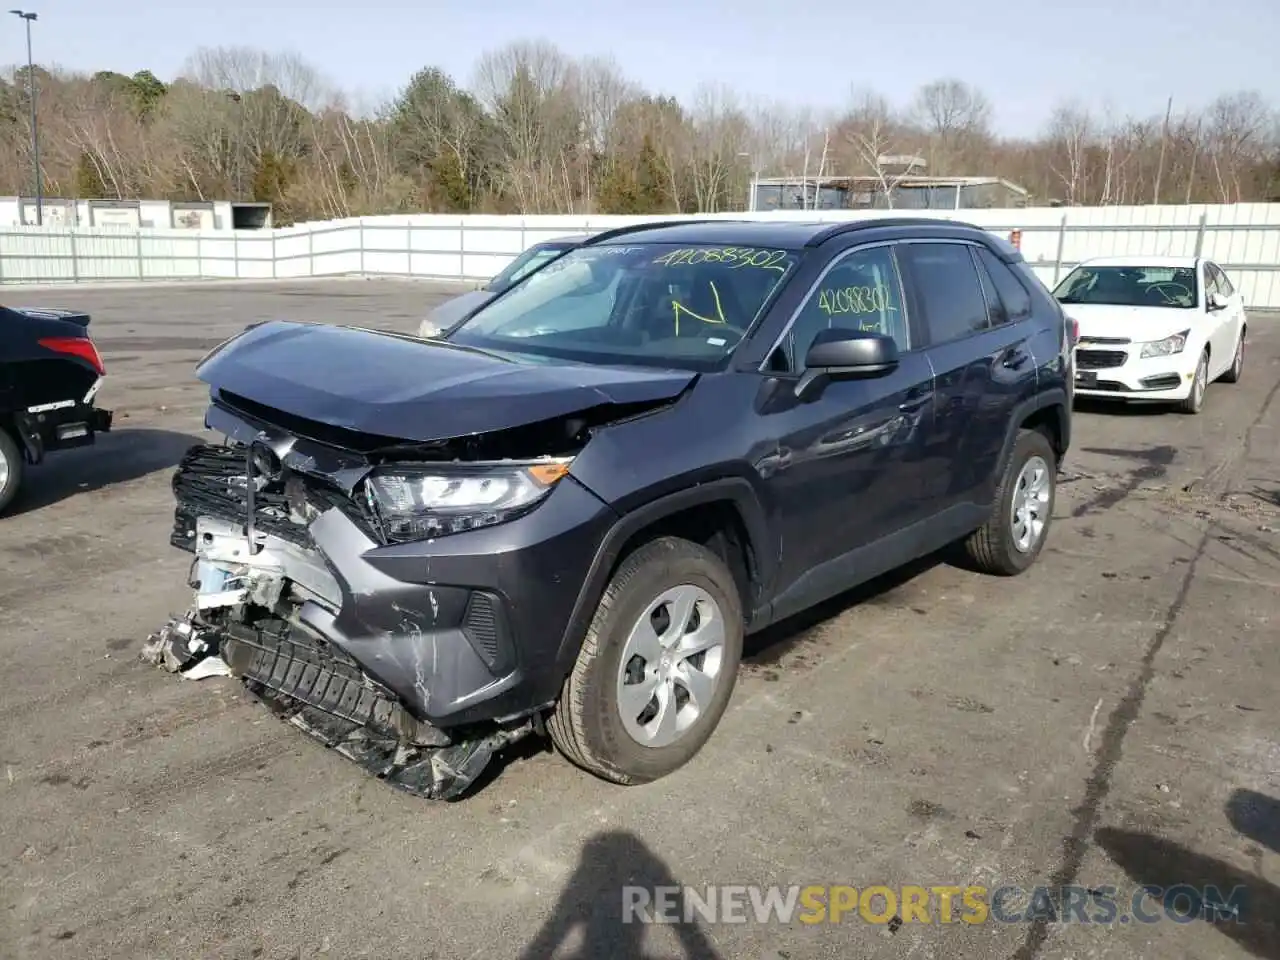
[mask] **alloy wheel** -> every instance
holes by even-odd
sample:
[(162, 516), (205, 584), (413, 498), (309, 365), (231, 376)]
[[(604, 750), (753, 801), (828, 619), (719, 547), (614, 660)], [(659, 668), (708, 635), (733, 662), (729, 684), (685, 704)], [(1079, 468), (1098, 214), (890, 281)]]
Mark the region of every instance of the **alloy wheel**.
[(1049, 464), (1040, 456), (1033, 456), (1024, 463), (1016, 479), (1012, 495), (1011, 514), (1011, 528), (1013, 543), (1018, 552), (1026, 553), (1032, 550), (1040, 539), (1049, 520), (1048, 515), (1052, 480)]
[(709, 708), (723, 680), (721, 667), (724, 659), (726, 627), (723, 612), (707, 590), (685, 583), (665, 591), (646, 606), (628, 634), (622, 653), (616, 687), (616, 704), (625, 730), (637, 743), (650, 748), (663, 748), (681, 739)]

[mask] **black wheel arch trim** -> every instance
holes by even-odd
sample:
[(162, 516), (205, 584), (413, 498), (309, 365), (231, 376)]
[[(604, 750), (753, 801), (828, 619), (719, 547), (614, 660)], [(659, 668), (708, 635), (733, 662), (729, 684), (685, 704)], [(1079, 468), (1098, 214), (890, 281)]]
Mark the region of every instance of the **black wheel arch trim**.
[(1058, 407), (1059, 447), (1058, 453), (1060, 461), (1069, 448), (1071, 439), (1071, 423), (1070, 402), (1065, 389), (1054, 387), (1040, 392), (1028, 398), (1015, 407), (1009, 421), (1001, 456), (998, 461), (1001, 475), (1007, 465), (1023, 423), (1030, 417), (1042, 410), (1052, 407)]
[[(638, 532), (662, 520), (692, 507), (727, 501), (736, 508), (746, 530), (749, 546), (756, 561), (758, 582), (767, 589), (775, 573), (776, 559), (766, 547), (769, 541), (769, 527), (764, 508), (750, 482), (743, 477), (731, 477), (706, 482), (665, 495), (622, 514), (602, 539), (595, 553), (584, 584), (579, 593), (559, 647), (556, 666), (567, 672), (572, 666), (596, 607), (607, 586), (608, 578), (620, 558), (623, 547)], [(749, 620), (752, 616), (753, 598), (743, 597), (744, 613)]]

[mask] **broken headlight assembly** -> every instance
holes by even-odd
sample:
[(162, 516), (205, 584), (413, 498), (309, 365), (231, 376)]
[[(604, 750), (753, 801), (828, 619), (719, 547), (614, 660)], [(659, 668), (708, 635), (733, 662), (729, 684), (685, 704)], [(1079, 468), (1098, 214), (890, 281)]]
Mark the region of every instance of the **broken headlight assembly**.
[(365, 499), (391, 541), (402, 542), (425, 539), (496, 525), (522, 515), (542, 501), (568, 472), (573, 458), (515, 462), (391, 465), (377, 470), (365, 480)]

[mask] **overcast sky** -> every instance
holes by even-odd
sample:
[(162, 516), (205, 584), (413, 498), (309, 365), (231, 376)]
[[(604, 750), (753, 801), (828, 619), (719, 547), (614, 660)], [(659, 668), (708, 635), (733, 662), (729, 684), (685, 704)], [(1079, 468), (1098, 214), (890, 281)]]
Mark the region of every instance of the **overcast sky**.
[[(479, 53), (514, 40), (544, 38), (573, 55), (612, 54), (627, 74), (654, 90), (688, 98), (702, 81), (726, 82), (744, 95), (838, 108), (854, 84), (876, 88), (897, 102), (906, 102), (918, 85), (952, 75), (978, 86), (992, 99), (1001, 133), (1036, 133), (1055, 102), (1074, 97), (1100, 111), (1107, 103), (1120, 113), (1160, 114), (1171, 95), (1177, 109), (1201, 107), (1219, 93), (1250, 88), (1280, 101), (1280, 0), (1165, 0), (1140, 4), (1134, 0), (1027, 0), (1002, 4), (928, 0), (862, 2), (858, 0), (629, 0), (373, 0), (341, 5), (323, 0), (178, 0), (133, 4), (86, 0), (29, 0), (41, 19), (32, 26), (36, 61), (79, 70), (113, 69), (127, 74), (146, 67), (169, 81), (195, 47), (239, 44), (298, 53), (336, 84), (371, 101), (392, 95), (418, 68), (435, 64), (468, 85)], [(25, 62), (25, 40), (20, 19), (10, 16), (0, 39), (0, 63)]]

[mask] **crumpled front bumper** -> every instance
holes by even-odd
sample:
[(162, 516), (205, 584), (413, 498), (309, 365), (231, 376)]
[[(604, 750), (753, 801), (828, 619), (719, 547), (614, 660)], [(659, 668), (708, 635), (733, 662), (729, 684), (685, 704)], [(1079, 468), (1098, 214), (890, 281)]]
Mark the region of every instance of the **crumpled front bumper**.
[[(423, 796), (445, 796), (473, 777), (495, 750), (540, 726), (540, 713), (554, 702), (563, 679), (555, 659), (599, 537), (609, 521), (608, 508), (581, 486), (567, 480), (533, 513), (504, 525), (423, 543), (384, 545), (348, 501), (310, 498), (294, 486), (273, 494), (274, 486), (254, 495), (254, 524), (246, 525), (245, 455), (224, 447), (195, 447), (175, 473), (175, 527), (170, 542), (194, 555), (192, 586), (198, 589), (193, 608), (151, 638), (145, 657), (189, 678), (231, 673), (243, 680), (252, 692), (294, 723), (385, 779)], [(228, 500), (229, 480), (239, 482), (240, 500)]]

